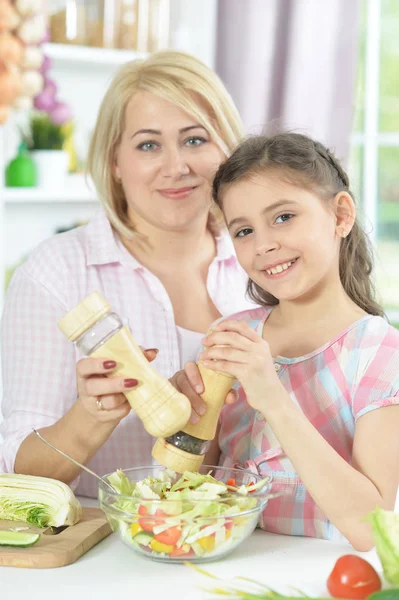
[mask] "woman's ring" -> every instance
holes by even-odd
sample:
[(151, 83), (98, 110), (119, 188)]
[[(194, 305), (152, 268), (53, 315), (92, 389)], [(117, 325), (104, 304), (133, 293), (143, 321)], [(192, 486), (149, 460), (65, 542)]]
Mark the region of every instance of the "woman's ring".
[(105, 410), (102, 404), (102, 401), (99, 399), (96, 400), (97, 409), (101, 411), (104, 410)]

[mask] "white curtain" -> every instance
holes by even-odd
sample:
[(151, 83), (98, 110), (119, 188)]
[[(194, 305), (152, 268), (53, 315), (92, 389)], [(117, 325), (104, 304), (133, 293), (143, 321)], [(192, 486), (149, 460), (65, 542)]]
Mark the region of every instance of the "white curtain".
[(355, 77), (360, 15), (359, 0), (219, 0), (216, 69), (236, 102), (249, 133), (287, 129), (311, 135), (335, 151), (338, 157), (345, 162), (348, 156), (349, 140), (354, 110)]

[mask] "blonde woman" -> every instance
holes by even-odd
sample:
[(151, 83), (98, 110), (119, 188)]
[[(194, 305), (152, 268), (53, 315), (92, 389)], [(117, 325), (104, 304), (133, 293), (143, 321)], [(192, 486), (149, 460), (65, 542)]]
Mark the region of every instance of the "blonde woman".
[[(102, 475), (115, 469), (151, 463), (151, 450), (154, 442), (130, 408), (122, 392), (137, 385), (141, 373), (132, 373), (130, 379), (108, 378), (116, 364), (109, 360), (83, 358), (58, 330), (57, 321), (93, 290), (99, 290), (130, 328), (137, 342), (141, 345), (159, 373), (169, 378), (188, 361), (195, 360), (202, 336), (217, 318), (253, 306), (245, 297), (247, 277), (238, 264), (231, 241), (222, 228), (219, 212), (211, 199), (211, 182), (219, 165), (242, 137), (242, 125), (234, 104), (216, 74), (191, 55), (167, 51), (124, 65), (111, 84), (101, 105), (89, 153), (89, 169), (103, 208), (89, 224), (44, 241), (17, 271), (9, 287), (2, 323), (3, 397), (4, 420), (0, 430), (5, 440), (0, 453), (0, 470), (53, 477), (72, 484), (80, 495), (96, 496), (96, 483), (32, 435), (32, 428), (40, 429), (47, 439)], [(203, 407), (198, 395), (191, 393), (194, 422)]]

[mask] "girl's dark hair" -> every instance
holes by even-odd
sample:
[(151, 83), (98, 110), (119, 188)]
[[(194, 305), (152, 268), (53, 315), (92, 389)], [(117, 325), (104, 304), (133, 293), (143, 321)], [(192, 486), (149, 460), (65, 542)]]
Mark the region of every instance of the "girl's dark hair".
[[(239, 145), (233, 153), (218, 169), (213, 184), (213, 198), (217, 205), (222, 209), (222, 191), (235, 183), (266, 172), (277, 172), (285, 180), (294, 185), (304, 187), (328, 201), (341, 191), (347, 192), (354, 199), (353, 195), (349, 188), (349, 179), (336, 157), (323, 145), (304, 135), (288, 132), (270, 136), (258, 136), (250, 137)], [(369, 314), (384, 316), (384, 311), (374, 298), (375, 293), (371, 277), (373, 265), (372, 253), (369, 240), (356, 219), (348, 236), (341, 241), (339, 261), (339, 271), (342, 284), (349, 297), (361, 308)], [(247, 292), (250, 298), (260, 305), (275, 305), (279, 302), (277, 298), (265, 291), (250, 279)]]

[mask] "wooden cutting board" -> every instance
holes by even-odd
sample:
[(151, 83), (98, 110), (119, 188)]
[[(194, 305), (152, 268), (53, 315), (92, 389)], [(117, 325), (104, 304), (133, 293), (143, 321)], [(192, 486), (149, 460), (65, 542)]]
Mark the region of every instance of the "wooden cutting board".
[[(38, 542), (33, 546), (24, 548), (0, 546), (0, 566), (6, 566), (32, 568), (51, 568), (64, 566), (72, 563), (112, 532), (101, 509), (84, 507), (81, 520), (76, 524), (55, 535), (48, 535), (42, 534)], [(8, 530), (28, 526), (27, 524), (14, 521), (0, 520), (0, 530)], [(39, 532), (44, 531), (33, 526), (29, 526), (25, 531)]]

